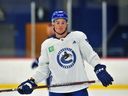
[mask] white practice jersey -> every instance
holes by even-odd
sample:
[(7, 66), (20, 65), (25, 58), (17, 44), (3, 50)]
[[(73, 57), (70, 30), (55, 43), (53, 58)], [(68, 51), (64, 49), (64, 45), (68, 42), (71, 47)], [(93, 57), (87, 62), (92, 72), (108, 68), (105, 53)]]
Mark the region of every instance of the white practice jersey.
[[(86, 81), (88, 80), (85, 68), (86, 66), (86, 64), (84, 64), (84, 61), (88, 61), (87, 62), (94, 67), (101, 62), (99, 57), (94, 51), (90, 45), (86, 40), (87, 39), (86, 35), (82, 32), (78, 31), (72, 31), (74, 32), (70, 32), (65, 38), (58, 39), (53, 37), (46, 40), (42, 43), (41, 48), (41, 54), (39, 58), (39, 66), (36, 72), (33, 76), (33, 77), (37, 83), (45, 79), (49, 76), (49, 73), (51, 73), (51, 85), (56, 84), (61, 84), (65, 83), (74, 82)], [(84, 84), (80, 85), (68, 86), (58, 87), (54, 87), (49, 89), (49, 91), (54, 92), (63, 93), (77, 91), (85, 88), (88, 87), (88, 84)]]

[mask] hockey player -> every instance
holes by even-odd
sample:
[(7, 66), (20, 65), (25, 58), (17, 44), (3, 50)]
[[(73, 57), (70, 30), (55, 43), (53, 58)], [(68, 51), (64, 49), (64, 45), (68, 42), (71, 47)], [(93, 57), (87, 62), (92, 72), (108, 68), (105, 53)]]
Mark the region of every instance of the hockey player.
[[(39, 64), (37, 72), (29, 79), (25, 81), (18, 86), (18, 92), (21, 94), (31, 94), (33, 90), (33, 87), (36, 87), (38, 82), (40, 82), (48, 77), (51, 72), (51, 80), (50, 85), (57, 84), (61, 84), (71, 82), (75, 82), (86, 81), (88, 80), (85, 69), (86, 65), (87, 64), (84, 64), (85, 59), (94, 69), (94, 73), (95, 71), (96, 75), (103, 85), (104, 86), (106, 87), (112, 84), (113, 79), (110, 74), (106, 71), (106, 66), (102, 64), (101, 64), (99, 56), (97, 54), (86, 40), (87, 39), (86, 35), (82, 32), (78, 31), (72, 32), (68, 32), (67, 30), (68, 22), (68, 18), (67, 14), (63, 11), (55, 11), (52, 16), (52, 20), (51, 18), (53, 28), (55, 33), (55, 36), (44, 41), (41, 46), (41, 54), (39, 58)], [(87, 84), (82, 84), (80, 85), (70, 86), (54, 87), (50, 87), (49, 90), (49, 96), (88, 96), (88, 93), (87, 88), (90, 86)]]

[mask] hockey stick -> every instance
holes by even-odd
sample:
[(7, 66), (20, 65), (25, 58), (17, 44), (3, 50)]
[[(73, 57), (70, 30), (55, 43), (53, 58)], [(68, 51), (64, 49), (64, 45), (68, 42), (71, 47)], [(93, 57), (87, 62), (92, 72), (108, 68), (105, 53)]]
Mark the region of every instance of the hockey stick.
[[(78, 82), (74, 82), (61, 84), (55, 84), (50, 86), (44, 85), (35, 87), (34, 89), (46, 88), (55, 87), (69, 86), (74, 85), (78, 85), (88, 83), (95, 83), (97, 81), (93, 80), (90, 80), (92, 81), (86, 81)], [(6, 89), (0, 90), (0, 92), (6, 92), (17, 91), (17, 88), (13, 88), (15, 89)]]

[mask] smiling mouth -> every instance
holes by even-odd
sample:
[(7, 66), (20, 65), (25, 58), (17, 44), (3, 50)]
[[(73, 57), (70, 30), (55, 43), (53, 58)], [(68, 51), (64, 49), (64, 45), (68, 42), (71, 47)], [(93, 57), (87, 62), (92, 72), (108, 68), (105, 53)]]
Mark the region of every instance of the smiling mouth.
[(63, 30), (63, 28), (58, 28), (59, 30)]

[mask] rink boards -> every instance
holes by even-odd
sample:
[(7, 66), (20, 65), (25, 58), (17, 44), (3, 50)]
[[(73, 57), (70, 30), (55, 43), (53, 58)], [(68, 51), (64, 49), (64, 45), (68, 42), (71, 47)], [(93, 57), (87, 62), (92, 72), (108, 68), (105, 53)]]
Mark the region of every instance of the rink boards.
[[(31, 65), (34, 59), (26, 58), (28, 59), (22, 58), (17, 58), (19, 59), (13, 58), (4, 58), (0, 59), (0, 89), (5, 88), (14, 88), (18, 86), (18, 84), (28, 79), (36, 70), (37, 69), (33, 69), (32, 70)], [(113, 85), (106, 88), (101, 85), (101, 83), (92, 84), (90, 87), (91, 90), (102, 89), (117, 89), (115, 90), (121, 89), (128, 90), (128, 77), (127, 73), (128, 67), (128, 59), (122, 58), (124, 59), (114, 59), (110, 58), (112, 59), (102, 59), (102, 61), (101, 62), (107, 66), (107, 69), (112, 76), (113, 76), (114, 80), (114, 81)], [(92, 67), (88, 64), (85, 61), (85, 68), (87, 71), (88, 76), (90, 80), (97, 80), (97, 79)], [(41, 84), (45, 85), (44, 81)]]

